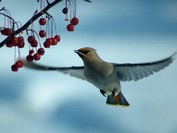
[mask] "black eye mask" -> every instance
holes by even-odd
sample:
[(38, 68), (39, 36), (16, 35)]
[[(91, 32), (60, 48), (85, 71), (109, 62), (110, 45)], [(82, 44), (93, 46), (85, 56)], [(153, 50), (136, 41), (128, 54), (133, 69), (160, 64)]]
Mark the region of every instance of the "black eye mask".
[(89, 53), (91, 51), (79, 51), (85, 55)]

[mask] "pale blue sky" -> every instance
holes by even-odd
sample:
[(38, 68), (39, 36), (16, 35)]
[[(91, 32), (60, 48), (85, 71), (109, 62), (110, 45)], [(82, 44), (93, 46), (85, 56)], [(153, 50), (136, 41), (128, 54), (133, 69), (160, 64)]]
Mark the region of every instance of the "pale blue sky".
[[(156, 74), (145, 79), (135, 82), (122, 82), (122, 90), (126, 98), (130, 102), (130, 107), (125, 108), (109, 106), (105, 104), (105, 99), (94, 86), (84, 81), (54, 72), (39, 72), (22, 69), (17, 73), (11, 73), (10, 67), (13, 62), (14, 49), (0, 48), (0, 58), (1, 62), (0, 75), (0, 132), (5, 133), (56, 133), (60, 132), (65, 133), (115, 133), (119, 132), (124, 133), (152, 133), (156, 132), (163, 133), (173, 133), (177, 132), (176, 124), (177, 122), (177, 84), (176, 80), (177, 74), (177, 61), (175, 60), (170, 66)], [(55, 17), (58, 31), (62, 38), (61, 43), (56, 47), (51, 48), (47, 50), (45, 55), (40, 61), (40, 63), (55, 66), (71, 66), (82, 65), (82, 61), (73, 51), (82, 47), (88, 46), (96, 48), (99, 55), (106, 61), (120, 63), (127, 63), (144, 62), (162, 59), (170, 55), (177, 50), (177, 0), (96, 0), (91, 4), (78, 0), (77, 5), (77, 16), (80, 22), (73, 33), (66, 32), (66, 22), (64, 22), (64, 15), (61, 13), (64, 3), (59, 4), (49, 12)], [(35, 1), (27, 0), (14, 0), (10, 1), (2, 0), (0, 7), (5, 6), (11, 10), (11, 13), (14, 18), (24, 23), (29, 19), (38, 6)], [(22, 55), (26, 55), (28, 47), (22, 51)], [(36, 30), (38, 28), (36, 23)], [(0, 36), (1, 40), (4, 38)]]

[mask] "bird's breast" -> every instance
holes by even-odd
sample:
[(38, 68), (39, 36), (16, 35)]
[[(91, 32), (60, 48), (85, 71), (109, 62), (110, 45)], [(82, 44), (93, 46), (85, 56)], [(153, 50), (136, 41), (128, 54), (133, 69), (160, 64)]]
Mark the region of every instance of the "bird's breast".
[(95, 86), (99, 89), (101, 89), (105, 91), (106, 92), (111, 92), (115, 89), (118, 89), (116, 90), (120, 89), (120, 82), (117, 76), (116, 77), (116, 72), (113, 71), (111, 74), (107, 75), (106, 75), (99, 73), (100, 72), (92, 68), (87, 68), (87, 66), (84, 70), (84, 74), (88, 82), (92, 83)]

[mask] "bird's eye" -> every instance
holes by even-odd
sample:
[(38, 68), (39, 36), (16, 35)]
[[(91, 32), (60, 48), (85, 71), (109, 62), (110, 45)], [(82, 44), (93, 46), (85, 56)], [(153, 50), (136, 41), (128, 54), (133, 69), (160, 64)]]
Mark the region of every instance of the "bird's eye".
[(79, 51), (81, 52), (85, 55), (89, 53), (91, 51), (87, 50), (83, 50), (85, 51)]

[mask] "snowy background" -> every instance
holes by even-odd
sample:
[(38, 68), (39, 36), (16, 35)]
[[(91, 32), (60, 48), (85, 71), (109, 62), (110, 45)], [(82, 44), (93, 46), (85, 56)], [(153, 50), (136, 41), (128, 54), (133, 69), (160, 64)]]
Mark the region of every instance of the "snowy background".
[[(125, 108), (110, 106), (105, 104), (106, 98), (102, 96), (94, 86), (84, 81), (54, 72), (40, 72), (23, 69), (20, 69), (18, 73), (11, 72), (10, 67), (13, 63), (14, 49), (9, 49), (5, 47), (0, 49), (0, 116), (0, 133), (84, 133), (129, 133), (127, 132), (136, 133), (177, 133), (177, 83), (176, 79), (177, 75), (177, 61), (175, 60), (170, 66), (156, 74), (145, 79), (135, 82), (122, 82), (122, 90), (131, 107)], [(125, 63), (135, 63), (153, 61), (167, 57), (177, 50), (177, 0), (93, 0), (92, 4), (78, 0), (77, 5), (77, 16), (80, 22), (73, 33), (67, 32), (66, 27), (68, 23), (64, 22), (65, 17), (61, 12), (64, 5), (64, 1), (49, 11), (55, 18), (57, 25), (58, 33), (62, 36), (60, 44), (47, 50), (45, 56), (38, 62), (53, 66), (73, 66), (82, 65), (82, 60), (72, 51), (87, 46), (94, 47), (103, 59), (110, 62)], [(36, 1), (26, 0), (13, 0), (9, 1), (3, 0), (0, 3), (0, 8), (4, 6), (10, 10), (15, 20), (19, 20), (23, 24), (31, 17), (33, 13), (39, 6)], [(22, 55), (26, 55), (28, 48), (22, 50)], [(0, 17), (0, 26), (3, 22), (3, 17)], [(34, 28), (38, 29), (38, 24), (36, 23)], [(0, 41), (5, 37), (0, 36)]]

